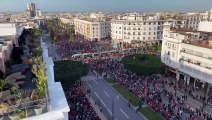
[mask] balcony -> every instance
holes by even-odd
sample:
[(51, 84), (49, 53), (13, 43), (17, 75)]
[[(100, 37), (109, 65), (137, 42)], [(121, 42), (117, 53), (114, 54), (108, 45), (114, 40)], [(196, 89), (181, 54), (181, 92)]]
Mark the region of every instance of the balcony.
[[(182, 72), (187, 74), (193, 77), (204, 81), (206, 80), (210, 80), (212, 76), (211, 77), (212, 71), (212, 70), (202, 66), (197, 65), (196, 63), (192, 63), (185, 60), (183, 61), (181, 61), (180, 64), (179, 70)], [(212, 81), (206, 81), (209, 82), (211, 85), (212, 83)]]
[(181, 56), (185, 56), (192, 59), (200, 61), (203, 61), (207, 63), (211, 63), (212, 61), (212, 59), (209, 57), (200, 56), (186, 52), (185, 50), (180, 50), (181, 54)]

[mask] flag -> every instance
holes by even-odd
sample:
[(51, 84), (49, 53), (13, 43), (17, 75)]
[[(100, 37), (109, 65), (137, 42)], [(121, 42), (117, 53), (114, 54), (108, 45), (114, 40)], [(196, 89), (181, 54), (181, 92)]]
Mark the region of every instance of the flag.
[(144, 82), (144, 87), (143, 91), (144, 93), (144, 97), (146, 97), (146, 79)]

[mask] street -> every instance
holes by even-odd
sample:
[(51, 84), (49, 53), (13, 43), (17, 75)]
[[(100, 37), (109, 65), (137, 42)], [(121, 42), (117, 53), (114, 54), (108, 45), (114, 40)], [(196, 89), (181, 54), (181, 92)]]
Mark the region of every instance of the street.
[(97, 104), (99, 101), (102, 108), (106, 110), (102, 112), (106, 112), (107, 116), (111, 117), (113, 112), (112, 108), (112, 104), (114, 100), (114, 120), (144, 120), (133, 108), (128, 106), (128, 103), (111, 88), (101, 77), (102, 76), (97, 76), (93, 73), (88, 73), (90, 74), (82, 78), (86, 85), (86, 88), (90, 90), (92, 92), (89, 94), (93, 94), (94, 100), (96, 100)]

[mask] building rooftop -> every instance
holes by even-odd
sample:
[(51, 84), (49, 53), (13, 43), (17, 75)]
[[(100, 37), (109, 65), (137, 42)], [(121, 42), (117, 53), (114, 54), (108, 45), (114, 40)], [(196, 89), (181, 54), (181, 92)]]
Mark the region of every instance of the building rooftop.
[(75, 18), (77, 19), (86, 21), (91, 22), (98, 22), (111, 21), (108, 19), (100, 19), (96, 18), (98, 19), (92, 18)]
[(169, 29), (174, 33), (177, 33), (185, 35), (191, 35), (191, 33), (198, 33), (207, 34), (208, 36), (212, 36), (212, 32), (208, 32), (195, 30), (187, 28), (173, 28)]
[(183, 43), (192, 45), (200, 47), (212, 49), (212, 40), (185, 40), (181, 42), (183, 42)]

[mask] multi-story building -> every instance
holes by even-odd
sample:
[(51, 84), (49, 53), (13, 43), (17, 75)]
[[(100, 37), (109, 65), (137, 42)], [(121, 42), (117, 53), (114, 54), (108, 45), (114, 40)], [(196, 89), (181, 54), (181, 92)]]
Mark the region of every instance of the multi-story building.
[(90, 19), (74, 19), (75, 31), (76, 35), (77, 34), (83, 35), (85, 39), (88, 39), (93, 41), (93, 40), (95, 41), (108, 39), (110, 36), (110, 27), (111, 29), (110, 25), (110, 21), (105, 19), (92, 19), (88, 18)]
[(132, 14), (130, 15), (118, 17), (119, 18), (111, 21), (111, 34), (112, 40), (117, 40), (122, 41), (127, 43), (131, 43), (135, 41), (144, 42), (161, 42), (163, 33), (163, 23), (169, 21), (174, 26), (180, 23), (176, 20), (163, 20), (158, 16), (145, 16), (137, 14)]
[(201, 21), (212, 21), (212, 10), (210, 10), (205, 12), (199, 13), (191, 13), (183, 14), (184, 26), (186, 28), (190, 28), (196, 30), (198, 29), (198, 26)]
[(170, 29), (170, 25), (165, 23), (164, 27), (161, 56), (161, 61), (168, 66), (167, 71), (176, 76), (177, 81), (182, 81), (187, 85), (193, 83), (194, 87), (203, 87), (207, 85), (209, 91), (210, 85), (212, 85), (212, 49), (212, 32), (197, 31), (189, 29), (182, 28), (180, 29)]
[(212, 9), (208, 11), (206, 11), (206, 12), (204, 16), (203, 15), (204, 19), (204, 20), (208, 21), (212, 21)]
[(199, 25), (200, 21), (205, 20), (203, 18), (204, 14), (198, 13), (188, 13), (184, 15), (183, 18), (185, 21), (184, 25), (185, 23), (185, 28), (190, 28), (196, 30), (198, 29), (198, 23)]
[(26, 9), (25, 14), (29, 17), (35, 17), (36, 15), (36, 4), (34, 3), (27, 3), (27, 11)]

